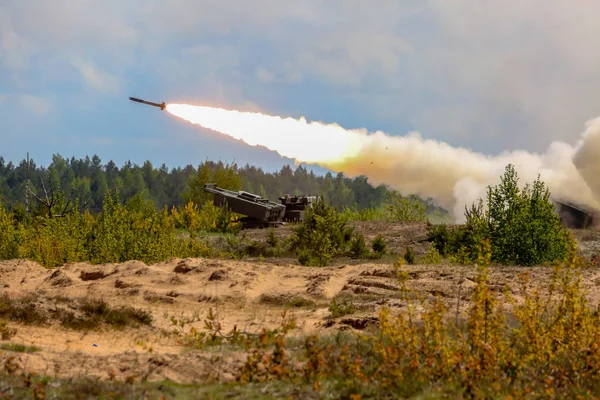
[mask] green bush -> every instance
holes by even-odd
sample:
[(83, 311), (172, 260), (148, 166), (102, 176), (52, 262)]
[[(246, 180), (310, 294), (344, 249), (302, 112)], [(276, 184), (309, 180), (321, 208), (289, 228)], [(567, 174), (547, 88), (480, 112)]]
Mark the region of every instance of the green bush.
[(331, 317), (335, 318), (351, 314), (356, 311), (356, 307), (352, 300), (346, 298), (342, 299), (338, 302), (335, 297), (331, 301), (328, 309), (331, 313)]
[(531, 187), (528, 183), (521, 191), (518, 186), (518, 177), (513, 165), (508, 164), (499, 185), (488, 188), (487, 199), (487, 210), (484, 209), (483, 200), (465, 209), (466, 225), (449, 230), (444, 224), (438, 226), (428, 225), (428, 237), (440, 254), (446, 257), (452, 256), (455, 261), (461, 263), (474, 262), (477, 257), (479, 243), (485, 239), (489, 239), (492, 251), (491, 260), (497, 263), (523, 265), (528, 266), (564, 260), (570, 248), (574, 243), (574, 239), (567, 229), (562, 225), (550, 199), (550, 193), (538, 176)]
[(8, 213), (5, 209), (0, 206), (0, 259), (10, 259), (18, 257), (18, 247), (19, 241), (18, 237), (19, 231), (16, 227), (12, 213)]
[(236, 234), (240, 232), (241, 228), (241, 224), (237, 223), (238, 216), (231, 210), (226, 202), (222, 207), (219, 208), (218, 214), (216, 220), (216, 231), (222, 233), (229, 233)]
[(0, 259), (25, 258), (38, 262), (47, 267), (54, 267), (68, 262), (89, 261), (96, 263), (121, 262), (134, 259), (149, 263), (162, 261), (172, 257), (192, 257), (209, 256), (213, 253), (206, 244), (190, 237), (184, 239), (178, 238), (175, 226), (175, 217), (169, 215), (166, 209), (157, 212), (152, 201), (145, 200), (140, 196), (134, 197), (124, 205), (118, 201), (118, 194), (107, 193), (102, 213), (95, 217), (88, 212), (80, 213), (77, 200), (70, 211), (59, 214), (49, 211), (39, 214), (23, 215), (19, 207), (9, 213), (0, 206)]
[(299, 264), (305, 266), (309, 266), (313, 264), (313, 258), (309, 250), (304, 249), (300, 249), (299, 251), (298, 249), (298, 260)]
[(420, 264), (440, 264), (443, 262), (443, 258), (439, 252), (436, 247), (432, 246), (430, 248), (425, 254), (419, 261)]
[(364, 236), (359, 233), (351, 240), (350, 249), (350, 257), (354, 259), (366, 258), (369, 254), (369, 250), (366, 244)]
[(405, 223), (414, 222), (425, 222), (427, 219), (427, 204), (423, 202), (423, 200), (418, 197), (413, 195), (405, 197), (397, 193), (391, 193), (386, 200), (386, 207), (391, 219), (394, 221)]
[(378, 234), (374, 239), (372, 242), (371, 247), (376, 257), (380, 257), (386, 253), (387, 246), (384, 238), (382, 234)]
[(415, 253), (411, 246), (408, 246), (404, 254), (404, 258), (407, 263), (407, 264), (411, 265), (415, 263)]
[(306, 251), (310, 254), (313, 264), (319, 266), (326, 266), (333, 257), (346, 254), (348, 245), (352, 237), (352, 229), (346, 228), (346, 220), (334, 207), (328, 206), (321, 198), (313, 207), (308, 209), (305, 215), (305, 219), (294, 230), (293, 247), (299, 256), (301, 256), (306, 263)]
[(381, 206), (380, 207), (370, 208), (364, 208), (359, 210), (357, 207), (349, 208), (351, 207), (344, 207), (341, 212), (342, 216), (349, 221), (384, 221), (389, 219), (389, 215), (388, 211), (385, 207)]
[(20, 240), (18, 253), (19, 257), (35, 261), (47, 267), (54, 267), (69, 262), (74, 262), (88, 259), (91, 251), (89, 246), (90, 234), (93, 224), (93, 218), (89, 213), (81, 214), (77, 212), (72, 212), (61, 218), (53, 218), (39, 217), (33, 226), (27, 227), (20, 225)]
[(486, 237), (484, 229), (480, 225), (475, 225), (473, 220), (468, 219), (466, 225), (449, 228), (446, 224), (434, 225), (428, 224), (427, 228), (428, 234), (428, 240), (432, 243), (433, 247), (441, 257), (451, 258), (461, 253), (464, 263), (470, 263), (475, 261), (478, 255), (479, 243)]
[(487, 231), (492, 244), (492, 260), (501, 263), (510, 263), (524, 265), (531, 265), (565, 259), (573, 239), (567, 229), (563, 227), (550, 199), (550, 193), (538, 176), (532, 186), (526, 185), (523, 190), (519, 192), (517, 175), (513, 165), (508, 165), (500, 185), (488, 191), (488, 212), (486, 216), (476, 215), (472, 217), (476, 224), (482, 219), (487, 223)]
[(178, 243), (175, 226), (166, 209), (157, 212), (151, 200), (143, 200), (140, 196), (136, 196), (123, 205), (119, 203), (115, 195), (114, 199), (109, 193), (105, 198), (103, 211), (99, 216), (94, 227), (90, 256), (91, 261), (96, 263), (115, 262), (123, 262), (127, 260), (138, 260), (148, 263), (160, 261), (174, 256)]
[(267, 243), (270, 247), (275, 248), (277, 248), (279, 244), (279, 240), (275, 233), (274, 229), (272, 228), (270, 228), (268, 234), (267, 239)]

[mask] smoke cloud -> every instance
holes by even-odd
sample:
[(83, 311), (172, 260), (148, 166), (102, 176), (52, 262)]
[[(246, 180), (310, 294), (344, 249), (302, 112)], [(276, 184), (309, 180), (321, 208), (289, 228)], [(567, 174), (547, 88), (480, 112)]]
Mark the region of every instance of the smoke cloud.
[(600, 117), (587, 122), (587, 130), (583, 133), (581, 141), (574, 156), (574, 165), (577, 169), (591, 190), (595, 199), (600, 199)]
[(507, 164), (514, 164), (522, 186), (533, 181), (538, 175), (549, 186), (553, 199), (572, 202), (594, 208), (600, 208), (600, 118), (588, 122), (579, 142), (574, 145), (562, 142), (551, 142), (545, 153), (539, 154), (522, 151), (505, 152), (494, 156), (477, 153), (465, 148), (453, 147), (446, 143), (422, 138), (418, 132), (412, 132), (405, 136), (392, 136), (380, 131), (370, 133), (364, 129), (345, 129), (336, 124), (326, 124), (319, 122), (307, 122), (305, 118), (296, 119), (208, 107), (182, 104), (168, 104), (167, 112), (193, 123), (243, 141), (252, 146), (261, 145), (299, 163), (315, 164), (350, 177), (366, 175), (372, 184), (385, 184), (398, 191), (434, 198), (443, 207), (452, 211), (456, 222), (463, 222), (465, 206), (469, 206), (480, 198), (485, 198), (487, 186), (498, 184)]

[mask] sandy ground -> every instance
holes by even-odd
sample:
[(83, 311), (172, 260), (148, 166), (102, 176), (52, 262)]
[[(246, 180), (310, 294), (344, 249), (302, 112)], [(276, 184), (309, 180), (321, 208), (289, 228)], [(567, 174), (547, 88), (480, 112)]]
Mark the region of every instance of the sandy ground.
[[(51, 316), (59, 308), (69, 308), (80, 297), (99, 298), (114, 306), (126, 305), (150, 311), (153, 318), (151, 326), (121, 329), (105, 327), (99, 330), (83, 331), (64, 328), (58, 322), (47, 325), (26, 325), (9, 321), (9, 326), (16, 329), (15, 336), (0, 343), (14, 343), (36, 346), (41, 350), (31, 353), (24, 353), (0, 350), (0, 368), (12, 367), (55, 377), (92, 376), (104, 379), (108, 378), (157, 381), (167, 379), (181, 383), (199, 383), (211, 378), (227, 381), (235, 379), (235, 371), (245, 359), (244, 354), (218, 347), (202, 350), (192, 350), (181, 346), (177, 336), (169, 333), (174, 329), (170, 319), (190, 318), (195, 320), (183, 328), (186, 332), (193, 326), (202, 331), (210, 307), (216, 312), (225, 333), (234, 328), (248, 332), (258, 332), (262, 327), (274, 328), (280, 323), (283, 309), (293, 314), (299, 326), (295, 333), (333, 332), (343, 329), (362, 329), (376, 322), (376, 317), (382, 305), (397, 310), (405, 306), (399, 297), (399, 283), (391, 263), (342, 263), (326, 268), (303, 267), (295, 264), (295, 260), (280, 260), (276, 262), (240, 261), (205, 259), (175, 259), (149, 266), (136, 260), (120, 264), (90, 265), (86, 263), (72, 263), (50, 270), (27, 260), (0, 261), (0, 289), (11, 297), (34, 296), (38, 308)], [(406, 266), (410, 274), (409, 287), (426, 300), (438, 295), (452, 312), (464, 313), (469, 305), (469, 297), (475, 284), (475, 269), (471, 266), (433, 265)], [(518, 298), (518, 274), (527, 271), (531, 274), (531, 286), (542, 285), (547, 282), (551, 272), (549, 268), (493, 267), (490, 279), (492, 288), (500, 294), (505, 285)], [(584, 271), (583, 283), (591, 303), (595, 305), (600, 302), (600, 269), (591, 268)], [(337, 300), (349, 299), (356, 307), (352, 314), (332, 318), (329, 307), (334, 296)], [(584, 253), (595, 254), (600, 240), (598, 232), (577, 233)], [(389, 237), (405, 238), (395, 246), (399, 250), (408, 243), (421, 243), (421, 237), (411, 238), (403, 234), (405, 228), (398, 228), (394, 233), (387, 232)], [(257, 231), (252, 234), (266, 236), (266, 232)], [(373, 236), (380, 231), (373, 227)]]

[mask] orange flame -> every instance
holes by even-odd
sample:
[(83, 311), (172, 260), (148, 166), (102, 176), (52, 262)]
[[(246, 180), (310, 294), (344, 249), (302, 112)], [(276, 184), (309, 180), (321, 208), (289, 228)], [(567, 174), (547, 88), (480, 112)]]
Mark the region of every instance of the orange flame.
[(307, 123), (305, 118), (296, 119), (265, 115), (260, 113), (248, 112), (182, 104), (168, 104), (166, 110), (172, 114), (193, 123), (243, 141), (252, 146), (260, 145), (277, 152), (282, 156), (294, 159), (299, 162), (314, 163), (336, 163), (359, 154), (361, 141), (358, 133), (350, 132), (335, 124), (327, 125), (316, 122)]

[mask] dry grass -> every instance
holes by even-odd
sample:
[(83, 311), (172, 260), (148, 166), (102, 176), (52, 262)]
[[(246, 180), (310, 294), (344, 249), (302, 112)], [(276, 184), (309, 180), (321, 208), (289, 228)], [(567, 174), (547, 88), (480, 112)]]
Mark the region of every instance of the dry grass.
[(128, 326), (151, 325), (152, 317), (150, 312), (126, 306), (118, 307), (112, 307), (105, 300), (85, 297), (73, 299), (67, 299), (58, 296), (50, 306), (50, 301), (38, 295), (30, 294), (17, 299), (10, 298), (6, 293), (0, 296), (0, 318), (30, 325), (45, 325), (57, 321), (63, 326), (71, 329), (82, 330), (88, 330), (97, 329), (103, 326), (109, 326), (117, 328)]

